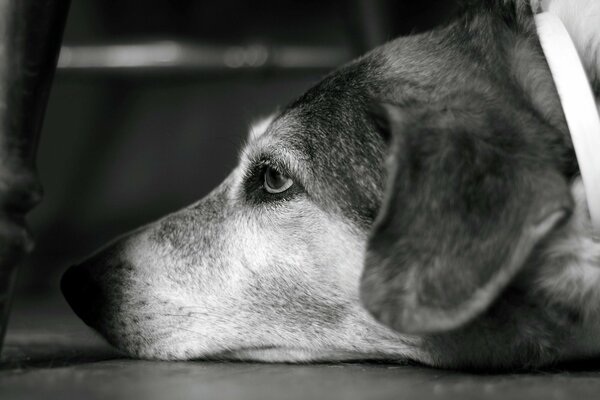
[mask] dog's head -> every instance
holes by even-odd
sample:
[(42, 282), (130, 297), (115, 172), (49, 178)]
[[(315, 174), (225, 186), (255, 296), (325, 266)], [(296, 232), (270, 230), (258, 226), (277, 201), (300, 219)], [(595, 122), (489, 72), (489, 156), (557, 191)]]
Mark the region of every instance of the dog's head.
[(379, 73), (373, 64), (359, 62), (331, 76), (264, 126), (262, 131), (253, 131), (240, 157), (239, 165), (221, 185), (199, 202), (118, 240), (83, 264), (68, 271), (63, 280), (63, 291), (78, 315), (118, 347), (139, 356), (165, 358), (233, 357), (272, 360), (303, 360), (357, 357), (378, 357), (385, 353), (404, 357), (406, 346), (397, 334), (375, 322), (360, 304), (358, 291), (368, 231), (381, 202), (384, 180), (382, 169), (385, 146), (366, 114), (369, 76)]
[(150, 358), (185, 359), (215, 357), (277, 361), (332, 360), (365, 358), (414, 359), (439, 365), (518, 365), (551, 361), (562, 354), (559, 348), (581, 317), (576, 307), (554, 300), (557, 289), (540, 285), (541, 276), (557, 277), (571, 260), (548, 250), (586, 229), (570, 222), (585, 206), (575, 207), (569, 184), (577, 168), (552, 81), (535, 35), (531, 11), (520, 1), (498, 1), (475, 7), (454, 25), (426, 34), (397, 39), (333, 73), (251, 135), (236, 168), (222, 184), (201, 201), (119, 239), (82, 264), (72, 268), (63, 276), (62, 289), (76, 313), (117, 347), (133, 355)]

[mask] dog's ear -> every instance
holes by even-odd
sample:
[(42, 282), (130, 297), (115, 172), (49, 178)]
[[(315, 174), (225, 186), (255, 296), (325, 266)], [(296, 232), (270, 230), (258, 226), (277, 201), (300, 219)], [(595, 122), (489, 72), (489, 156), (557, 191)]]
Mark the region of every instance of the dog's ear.
[[(375, 124), (391, 140), (388, 161), (388, 181), (384, 200), (367, 245), (367, 253), (360, 291), (363, 304), (377, 319), (399, 331), (409, 333), (431, 333), (457, 328), (483, 312), (507, 285), (523, 265), (535, 246), (572, 210), (572, 200), (566, 180), (557, 170), (548, 149), (517, 129), (513, 120), (497, 110), (482, 111), (479, 101), (410, 112), (394, 106), (382, 106), (374, 115)], [(468, 111), (474, 102), (479, 110)]]

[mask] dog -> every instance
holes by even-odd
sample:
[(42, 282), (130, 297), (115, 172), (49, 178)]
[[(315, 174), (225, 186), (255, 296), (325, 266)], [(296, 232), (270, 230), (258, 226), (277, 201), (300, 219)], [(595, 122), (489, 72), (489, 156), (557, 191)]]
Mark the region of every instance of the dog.
[(453, 22), (430, 32), (396, 39), (333, 72), (291, 104), (253, 129), (233, 172), (216, 189), (195, 204), (115, 240), (86, 261), (67, 270), (60, 283), (63, 293), (76, 314), (122, 352), (138, 358), (171, 360), (216, 359), (291, 362), (363, 360), (412, 361), (443, 368), (507, 369), (536, 368), (567, 360), (600, 355), (600, 243), (592, 238), (587, 202), (573, 146), (554, 82), (536, 33), (533, 13), (542, 10), (556, 14), (570, 31), (596, 96), (600, 98), (600, 4), (593, 0), (567, 1), (484, 0), (466, 2), (464, 12)]

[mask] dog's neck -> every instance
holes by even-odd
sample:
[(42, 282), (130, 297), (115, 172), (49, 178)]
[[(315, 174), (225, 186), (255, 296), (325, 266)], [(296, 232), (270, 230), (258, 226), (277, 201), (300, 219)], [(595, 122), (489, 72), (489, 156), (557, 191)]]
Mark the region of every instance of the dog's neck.
[(571, 136), (585, 188), (592, 225), (593, 235), (596, 240), (600, 240), (600, 158), (596, 155), (600, 148), (600, 119), (597, 106), (583, 66), (580, 61), (577, 50), (567, 30), (557, 15), (545, 12), (535, 16), (538, 35), (559, 96), (561, 104)]

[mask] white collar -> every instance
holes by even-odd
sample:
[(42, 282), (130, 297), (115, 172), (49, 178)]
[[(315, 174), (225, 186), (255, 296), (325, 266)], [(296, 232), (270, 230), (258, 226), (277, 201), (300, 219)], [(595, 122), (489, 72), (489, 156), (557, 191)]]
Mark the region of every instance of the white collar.
[(585, 190), (592, 226), (592, 233), (595, 240), (600, 240), (600, 119), (591, 88), (575, 47), (565, 27), (559, 18), (551, 13), (546, 12), (535, 15), (535, 19), (539, 39), (553, 78), (571, 136)]

